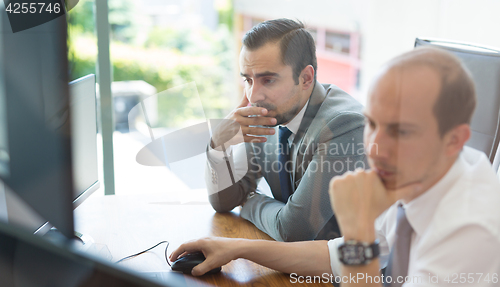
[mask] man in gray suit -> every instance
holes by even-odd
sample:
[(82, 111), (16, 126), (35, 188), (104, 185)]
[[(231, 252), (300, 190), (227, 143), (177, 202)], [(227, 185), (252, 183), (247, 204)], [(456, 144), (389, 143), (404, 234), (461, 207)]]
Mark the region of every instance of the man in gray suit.
[[(316, 60), (314, 40), (301, 23), (286, 19), (278, 19), (260, 23), (249, 31), (243, 38), (243, 47), (240, 54), (240, 70), (245, 82), (244, 96), (240, 105), (213, 129), (212, 140), (208, 152), (206, 180), (211, 205), (217, 212), (227, 212), (241, 204), (241, 216), (278, 241), (299, 241), (317, 239), (331, 239), (341, 236), (328, 195), (328, 184), (331, 178), (347, 171), (365, 167), (364, 147), (362, 143), (364, 119), (361, 106), (357, 101), (334, 85), (324, 85), (316, 81)], [(274, 198), (259, 193), (257, 185), (263, 179), (267, 180)]]

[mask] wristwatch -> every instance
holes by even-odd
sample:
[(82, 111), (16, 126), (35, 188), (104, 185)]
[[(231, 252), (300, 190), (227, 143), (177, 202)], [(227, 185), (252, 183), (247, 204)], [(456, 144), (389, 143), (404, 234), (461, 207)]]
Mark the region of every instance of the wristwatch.
[(374, 259), (378, 257), (380, 253), (379, 247), (379, 243), (378, 239), (371, 243), (361, 242), (354, 240), (350, 240), (345, 242), (338, 246), (338, 255), (341, 262), (346, 265), (365, 265), (369, 263)]

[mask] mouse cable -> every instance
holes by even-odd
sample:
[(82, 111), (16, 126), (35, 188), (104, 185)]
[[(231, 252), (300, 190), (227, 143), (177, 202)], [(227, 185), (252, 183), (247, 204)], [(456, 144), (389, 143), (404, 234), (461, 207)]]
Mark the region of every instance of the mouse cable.
[(115, 263), (119, 263), (125, 260), (130, 259), (134, 257), (138, 256), (149, 251), (153, 249), (161, 244), (166, 243), (167, 245), (165, 249), (165, 258), (167, 262), (167, 263), (170, 267), (171, 265), (168, 259), (167, 251), (169, 244), (169, 242), (167, 241), (162, 241), (157, 244), (145, 250), (140, 252), (123, 258), (115, 262)]

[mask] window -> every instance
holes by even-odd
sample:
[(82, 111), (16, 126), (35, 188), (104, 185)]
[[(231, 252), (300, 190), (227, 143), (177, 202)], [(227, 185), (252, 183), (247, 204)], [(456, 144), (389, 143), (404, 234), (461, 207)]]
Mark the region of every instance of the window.
[(307, 28), (307, 29), (313, 38), (316, 45), (318, 44), (317, 37), (318, 37), (318, 33), (316, 29), (312, 28)]
[(325, 35), (325, 50), (328, 51), (337, 52), (335, 53), (349, 54), (350, 52), (350, 36), (349, 34), (339, 33), (328, 31), (327, 31)]

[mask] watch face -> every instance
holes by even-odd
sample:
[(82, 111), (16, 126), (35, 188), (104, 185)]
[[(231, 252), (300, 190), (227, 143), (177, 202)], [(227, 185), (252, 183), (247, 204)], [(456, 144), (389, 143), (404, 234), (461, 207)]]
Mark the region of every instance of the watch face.
[(344, 245), (339, 248), (340, 261), (345, 264), (348, 265), (357, 265), (364, 264), (366, 260), (365, 255), (365, 246), (364, 246), (360, 244), (354, 244), (352, 245)]

